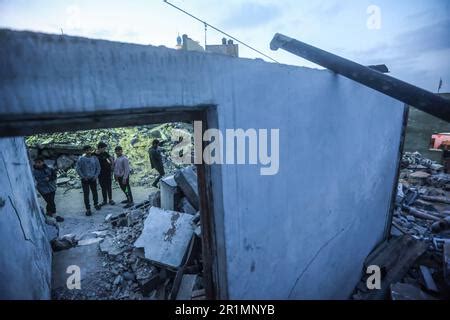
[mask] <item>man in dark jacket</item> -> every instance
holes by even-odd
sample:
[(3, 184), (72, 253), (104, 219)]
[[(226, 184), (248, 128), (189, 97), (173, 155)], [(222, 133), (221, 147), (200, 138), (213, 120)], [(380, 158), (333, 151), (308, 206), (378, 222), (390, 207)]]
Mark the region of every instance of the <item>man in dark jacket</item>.
[(115, 202), (112, 199), (112, 167), (114, 159), (106, 150), (107, 144), (103, 142), (97, 144), (97, 149), (94, 155), (98, 158), (100, 166), (100, 173), (98, 179), (102, 191), (103, 203), (100, 205), (107, 205), (109, 197), (109, 204), (114, 206)]
[(98, 204), (97, 179), (100, 173), (100, 166), (98, 158), (92, 155), (93, 149), (89, 146), (84, 146), (82, 151), (86, 153), (78, 159), (76, 166), (76, 170), (79, 175), (81, 179), (83, 192), (84, 196), (84, 201), (86, 209), (86, 216), (90, 216), (92, 213), (90, 207), (89, 190), (92, 192), (93, 196), (94, 207), (98, 210), (101, 208)]
[(38, 191), (42, 197), (46, 202), (46, 213), (48, 216), (55, 217), (58, 222), (65, 220), (61, 217), (56, 215), (56, 211), (55, 196), (57, 186), (56, 185), (56, 180), (57, 176), (55, 170), (49, 167), (44, 163), (44, 159), (41, 157), (39, 157), (34, 160), (33, 173), (36, 182), (36, 186)]
[(157, 185), (159, 181), (164, 175), (165, 174), (164, 169), (161, 152), (158, 146), (159, 146), (159, 141), (156, 139), (152, 141), (152, 147), (149, 148), (149, 154), (151, 166), (153, 168), (159, 173), (159, 175), (155, 180), (152, 185), (153, 187), (157, 187)]

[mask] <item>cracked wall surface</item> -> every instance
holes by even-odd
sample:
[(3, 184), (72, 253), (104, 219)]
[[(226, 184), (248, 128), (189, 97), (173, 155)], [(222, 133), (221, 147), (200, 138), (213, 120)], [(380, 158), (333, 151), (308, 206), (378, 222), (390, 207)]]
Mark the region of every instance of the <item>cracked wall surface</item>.
[(141, 108), (217, 106), (218, 128), (267, 129), (278, 128), (280, 136), (280, 167), (277, 175), (261, 177), (259, 165), (214, 165), (212, 169), (217, 247), (221, 253), (218, 258), (227, 267), (219, 276), (226, 277), (229, 298), (240, 299), (299, 299), (303, 298), (334, 299), (347, 298), (359, 279), (364, 258), (383, 237), (394, 183), (403, 117), (403, 103), (328, 71), (269, 63), (258, 60), (241, 59), (206, 53), (180, 51), (164, 48), (64, 36), (0, 30), (0, 55), (4, 61), (0, 64), (0, 114), (26, 114), (31, 115)]
[(0, 179), (1, 183), (0, 198), (5, 201), (0, 208), (0, 299), (50, 299), (51, 249), (46, 235), (44, 218), (39, 209), (34, 188), (34, 183), (28, 161), (25, 144), (22, 138), (1, 138), (0, 143)]

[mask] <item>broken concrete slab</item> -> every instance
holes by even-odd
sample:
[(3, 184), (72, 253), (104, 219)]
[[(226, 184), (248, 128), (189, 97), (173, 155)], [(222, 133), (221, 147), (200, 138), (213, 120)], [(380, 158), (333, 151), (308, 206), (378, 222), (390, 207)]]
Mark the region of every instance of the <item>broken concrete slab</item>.
[(381, 244), (379, 249), (375, 249), (374, 252), (369, 255), (365, 262), (365, 266), (372, 265), (378, 265), (385, 275), (381, 284), (381, 289), (377, 290), (371, 290), (370, 292), (361, 294), (363, 300), (376, 300), (385, 299), (388, 293), (391, 283), (395, 283), (401, 280), (416, 260), (426, 251), (428, 244), (424, 241), (415, 240), (411, 235), (406, 235), (392, 239)]
[(197, 210), (199, 209), (199, 197), (198, 190), (197, 175), (192, 167), (187, 167), (180, 170), (173, 176), (178, 186), (184, 194), (194, 208)]
[(391, 285), (391, 299), (394, 300), (435, 300), (435, 298), (427, 294), (415, 286), (410, 284), (402, 283), (396, 283)]
[(181, 196), (180, 190), (178, 187), (173, 175), (161, 179), (160, 188), (160, 204), (162, 209), (168, 210), (175, 211), (178, 203)]
[(178, 212), (160, 209), (161, 208), (151, 207), (148, 215), (144, 223), (144, 227), (141, 234), (134, 244), (135, 247), (144, 249), (146, 259), (167, 266), (177, 268), (181, 265), (187, 249), (191, 240), (193, 233), (193, 226), (191, 225), (192, 215)]

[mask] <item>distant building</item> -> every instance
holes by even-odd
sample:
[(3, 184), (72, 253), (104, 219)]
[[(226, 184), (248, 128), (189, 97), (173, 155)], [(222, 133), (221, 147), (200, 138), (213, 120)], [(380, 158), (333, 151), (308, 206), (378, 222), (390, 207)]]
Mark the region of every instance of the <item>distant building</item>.
[(222, 44), (220, 45), (206, 45), (206, 51), (209, 52), (222, 54), (231, 56), (235, 57), (239, 57), (239, 55), (238, 44), (234, 44), (232, 39), (228, 40), (224, 37), (222, 40)]
[(182, 37), (182, 48), (183, 50), (192, 51), (204, 51), (204, 48), (198, 43), (200, 42), (195, 41), (190, 38), (185, 34)]
[(222, 39), (222, 44), (218, 45), (206, 45), (206, 51), (199, 43), (199, 42), (189, 38), (185, 33), (182, 37), (178, 36), (177, 39), (177, 43), (176, 48), (188, 51), (203, 51), (220, 54), (227, 55), (235, 57), (239, 57), (239, 51), (238, 44), (234, 44), (232, 39), (228, 40), (225, 38)]

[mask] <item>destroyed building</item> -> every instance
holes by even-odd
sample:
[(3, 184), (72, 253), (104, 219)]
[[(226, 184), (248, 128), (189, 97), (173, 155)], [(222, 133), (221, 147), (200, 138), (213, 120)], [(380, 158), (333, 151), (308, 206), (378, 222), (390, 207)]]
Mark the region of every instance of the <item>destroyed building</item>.
[[(365, 259), (377, 246), (389, 237), (397, 190), (397, 176), (407, 110), (403, 103), (327, 70), (319, 70), (195, 52), (39, 33), (0, 30), (0, 112), (1, 184), (5, 187), (0, 190), (0, 242), (1, 297), (12, 299), (50, 299), (52, 251), (46, 235), (44, 218), (38, 207), (23, 136), (37, 133), (98, 128), (109, 126), (135, 125), (171, 121), (204, 121), (205, 129), (250, 128), (279, 129), (280, 147), (280, 167), (276, 175), (261, 176), (258, 165), (197, 165), (198, 185), (198, 207), (200, 214), (206, 297), (228, 299), (348, 299), (362, 276)], [(173, 181), (165, 180), (163, 188), (174, 188)], [(153, 208), (146, 211), (149, 216), (159, 211)], [(137, 245), (147, 246), (146, 240), (141, 238)], [(170, 197), (160, 200), (170, 203)], [(186, 285), (194, 281), (186, 278)]]

